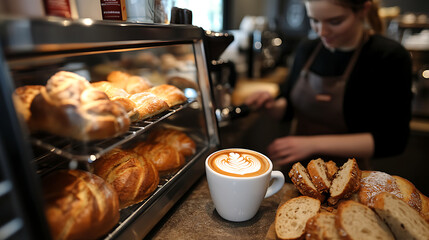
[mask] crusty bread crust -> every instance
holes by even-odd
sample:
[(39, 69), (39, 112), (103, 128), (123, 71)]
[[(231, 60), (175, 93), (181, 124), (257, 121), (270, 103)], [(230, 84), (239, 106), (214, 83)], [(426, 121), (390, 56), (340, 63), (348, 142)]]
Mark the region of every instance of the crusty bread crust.
[(341, 199), (345, 199), (350, 197), (353, 193), (359, 190), (360, 186), (361, 172), (355, 159), (351, 158), (343, 165), (337, 173), (336, 176), (332, 182), (330, 189), (330, 196), (328, 199), (328, 204), (335, 205)]
[(114, 149), (93, 163), (94, 173), (103, 178), (106, 182), (110, 183), (118, 194), (120, 206), (121, 209), (142, 201), (145, 199), (155, 191), (159, 182), (159, 174), (153, 163), (134, 152), (118, 149)]
[(319, 192), (311, 181), (311, 179), (307, 172), (307, 171), (302, 165), (299, 161), (292, 166), (292, 167), (288, 174), (292, 182), (293, 182), (296, 187), (303, 195), (312, 197), (317, 199), (323, 202), (325, 198), (325, 196)]
[(335, 176), (336, 172), (337, 174), (338, 168), (335, 162), (331, 160), (327, 162), (326, 161), (327, 174), (329, 179), (332, 181)]
[(51, 230), (51, 235), (53, 239), (98, 239), (108, 232), (118, 223), (120, 215), (118, 197), (114, 189), (101, 178), (88, 172), (79, 170), (58, 170), (42, 178), (45, 206), (45, 214)]
[(163, 129), (158, 129), (154, 131), (151, 131), (146, 141), (153, 142), (161, 142), (170, 145), (186, 157), (192, 155), (196, 152), (196, 145), (194, 141), (185, 133), (179, 130), (170, 128), (161, 128)]
[(186, 101), (187, 99), (183, 91), (182, 91), (178, 88), (172, 85), (166, 84), (161, 84), (163, 85), (156, 86), (151, 88), (147, 90), (146, 91), (151, 93), (155, 95), (166, 102), (170, 108), (171, 107), (180, 104)]
[(415, 186), (409, 181), (399, 176), (392, 176), (395, 180), (400, 192), (401, 192), (402, 198), (403, 201), (420, 213), (421, 211), (422, 213), (422, 201), (419, 192)]
[(320, 158), (316, 159), (314, 159), (309, 162), (307, 166), (307, 170), (310, 176), (313, 183), (319, 192), (328, 192), (331, 184), (331, 179), (330, 181), (327, 174), (327, 170), (325, 162)]
[(177, 151), (176, 149), (171, 146), (161, 142), (141, 142), (132, 149), (137, 153), (153, 163), (158, 171), (168, 171), (176, 169), (184, 165), (185, 161), (184, 156)]

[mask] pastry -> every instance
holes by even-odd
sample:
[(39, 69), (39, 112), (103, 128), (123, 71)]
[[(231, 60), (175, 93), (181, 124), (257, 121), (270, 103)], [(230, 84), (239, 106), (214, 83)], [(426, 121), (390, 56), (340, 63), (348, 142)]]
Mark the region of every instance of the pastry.
[(187, 99), (184, 93), (178, 88), (172, 85), (164, 84), (158, 86), (150, 88), (151, 89), (145, 90), (155, 95), (165, 101), (168, 105), (170, 107), (180, 104), (186, 101)]
[(194, 141), (183, 132), (175, 129), (165, 128), (163, 129), (159, 129), (151, 132), (149, 135), (147, 140), (150, 142), (158, 142), (168, 144), (174, 148), (185, 157), (190, 156), (194, 154), (196, 150), (196, 145)]
[(140, 121), (151, 117), (161, 113), (169, 109), (169, 107), (167, 103), (166, 102), (155, 95), (149, 92), (140, 92), (142, 93), (137, 93), (130, 96), (129, 99), (134, 102), (136, 106), (136, 110), (138, 113), (138, 119), (136, 120)]
[(152, 162), (137, 154), (135, 152), (116, 149), (96, 160), (93, 164), (94, 173), (102, 178), (112, 186), (118, 194), (120, 207), (121, 209), (140, 202), (150, 196), (157, 188), (159, 181), (159, 177), (158, 172)]
[(184, 156), (177, 151), (176, 149), (171, 146), (164, 143), (156, 143), (141, 142), (137, 146), (133, 148), (134, 151), (148, 160), (152, 161), (158, 171), (167, 171), (176, 169), (184, 165), (185, 161)]
[(112, 71), (107, 77), (107, 81), (113, 84), (115, 87), (123, 89), (130, 94), (138, 93), (148, 89), (152, 87), (152, 84), (146, 79), (142, 77), (133, 75), (120, 71)]
[(94, 88), (90, 84), (86, 79), (74, 73), (62, 71), (52, 76), (48, 81), (45, 88), (41, 88), (40, 93), (35, 96), (30, 106), (31, 116), (29, 122), (31, 131), (43, 131), (62, 136), (84, 141), (97, 140), (117, 136), (127, 131), (130, 123), (129, 117), (123, 107), (119, 104), (110, 100), (105, 93)]
[(16, 88), (13, 94), (13, 97), (15, 108), (18, 114), (27, 122), (30, 118), (31, 114), (30, 109), (31, 104), (35, 96), (40, 93), (41, 89), (45, 87), (44, 86), (38, 85), (26, 85), (28, 86), (24, 86)]
[(88, 172), (79, 170), (58, 170), (42, 178), (43, 194), (45, 205), (45, 212), (47, 221), (50, 227), (51, 233), (53, 239), (82, 239), (83, 237), (87, 239), (98, 239), (109, 232), (119, 221), (119, 207), (118, 196), (111, 186), (105, 182), (102, 178)]
[(109, 99), (122, 105), (130, 118), (131, 122), (137, 121), (139, 117), (136, 109), (136, 105), (133, 101), (129, 99), (130, 94), (129, 94), (124, 90), (120, 88), (118, 88), (114, 86), (109, 82), (105, 81), (98, 81), (100, 82), (91, 83), (91, 85), (97, 89), (106, 93), (109, 98)]

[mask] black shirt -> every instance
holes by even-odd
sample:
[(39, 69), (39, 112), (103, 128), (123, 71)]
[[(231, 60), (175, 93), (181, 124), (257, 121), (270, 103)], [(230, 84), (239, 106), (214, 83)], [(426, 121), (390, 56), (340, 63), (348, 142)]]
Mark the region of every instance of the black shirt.
[[(409, 122), (411, 118), (411, 105), (412, 95), (411, 91), (412, 73), (411, 59), (407, 50), (397, 42), (379, 35), (372, 35), (364, 45), (354, 68), (346, 85), (343, 108), (345, 121), (350, 133), (359, 133), (368, 132), (372, 134), (375, 144), (374, 157), (383, 157), (395, 155), (402, 153), (406, 146), (409, 134)], [(322, 76), (337, 76), (342, 75), (351, 57), (353, 52), (336, 51), (332, 52), (323, 46), (309, 69)], [(293, 115), (293, 104), (289, 99), (291, 90), (297, 80), (301, 70), (316, 46), (320, 43), (320, 39), (303, 41), (297, 48), (293, 66), (286, 82), (281, 88), (281, 95), (286, 97), (289, 103), (285, 119), (291, 119)]]

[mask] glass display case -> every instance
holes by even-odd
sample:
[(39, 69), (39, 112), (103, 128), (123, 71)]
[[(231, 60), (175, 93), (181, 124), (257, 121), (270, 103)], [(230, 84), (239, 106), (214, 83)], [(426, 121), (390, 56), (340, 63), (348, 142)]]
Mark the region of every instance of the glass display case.
[[(92, 172), (92, 163), (98, 160), (113, 149), (130, 147), (137, 142), (142, 141), (153, 131), (162, 128), (171, 128), (185, 133), (195, 142), (196, 150), (194, 154), (186, 157), (184, 165), (177, 169), (160, 173), (160, 179), (157, 189), (143, 201), (120, 210), (120, 218), (118, 224), (101, 239), (142, 239), (180, 198), (204, 173), (204, 158), (219, 146), (219, 139), (216, 118), (214, 114), (211, 87), (208, 76), (203, 43), (203, 29), (189, 25), (138, 24), (108, 21), (94, 21), (89, 19), (75, 20), (67, 20), (58, 18), (32, 19), (4, 17), (0, 18), (1, 66), (0, 72), (2, 97), (1, 110), (2, 114), (0, 154), (1, 154), (0, 197), (2, 215), (0, 223), (0, 239), (49, 239), (49, 228), (44, 215), (41, 179), (46, 175), (58, 169), (79, 169)], [(173, 85), (183, 92), (187, 100), (177, 105), (171, 106), (165, 111), (149, 118), (131, 122), (128, 131), (114, 137), (89, 141), (82, 141), (41, 131), (33, 133), (17, 114), (12, 98), (15, 89), (22, 86), (33, 85), (45, 85), (52, 76), (61, 71), (73, 72), (83, 77), (91, 83), (105, 81), (110, 72), (118, 71), (147, 79), (154, 86), (165, 84)]]

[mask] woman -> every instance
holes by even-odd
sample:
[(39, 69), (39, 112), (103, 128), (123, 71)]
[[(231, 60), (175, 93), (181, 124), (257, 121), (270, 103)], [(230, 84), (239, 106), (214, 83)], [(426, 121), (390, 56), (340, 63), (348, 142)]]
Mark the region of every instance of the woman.
[(407, 51), (398, 43), (380, 35), (382, 25), (377, 13), (378, 7), (370, 0), (305, 0), (305, 5), (312, 29), (318, 34), (319, 38), (314, 40), (306, 40), (297, 48), (295, 60), (286, 84), (281, 87), (281, 98), (273, 99), (268, 93), (258, 92), (246, 99), (246, 104), (257, 109), (262, 108), (278, 119), (293, 119), (292, 135), (276, 139), (268, 146), (267, 153), (272, 160), (281, 166), (316, 157), (347, 160), (350, 156), (360, 160), (362, 168), (368, 168), (367, 160), (372, 157), (384, 157), (400, 154), (405, 148), (409, 133), (409, 123), (411, 116), (411, 60)]

